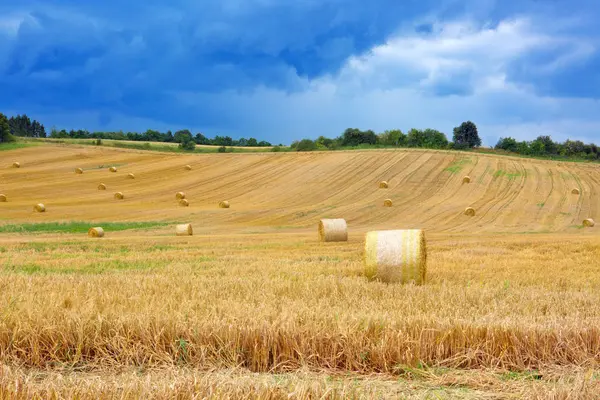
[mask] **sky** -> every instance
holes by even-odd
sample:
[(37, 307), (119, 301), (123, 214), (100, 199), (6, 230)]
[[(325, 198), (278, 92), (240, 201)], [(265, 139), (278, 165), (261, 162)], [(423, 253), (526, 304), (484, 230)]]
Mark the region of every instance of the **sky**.
[(569, 139), (600, 143), (600, 3), (596, 0), (151, 0), (87, 0), (1, 0), (0, 5), (0, 111), (8, 115), (27, 114), (43, 123), (47, 128), (116, 131), (173, 130), (186, 129), (209, 136), (253, 137), (284, 145), (301, 138), (336, 137), (349, 127), (383, 132), (388, 129), (434, 128), (452, 138), (452, 129), (468, 119), (476, 124), (484, 145), (493, 146), (501, 136), (527, 140), (549, 134), (556, 142)]

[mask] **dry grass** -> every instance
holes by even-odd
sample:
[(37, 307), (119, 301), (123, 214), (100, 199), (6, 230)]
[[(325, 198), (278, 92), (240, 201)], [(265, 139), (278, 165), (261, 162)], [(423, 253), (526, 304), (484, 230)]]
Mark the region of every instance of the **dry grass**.
[(594, 399), (600, 387), (597, 380), (589, 377), (595, 372), (577, 369), (573, 371), (547, 370), (528, 375), (511, 374), (505, 371), (487, 370), (474, 372), (470, 371), (419, 369), (406, 369), (401, 377), (378, 374), (365, 376), (349, 373), (341, 374), (319, 373), (302, 370), (297, 372), (280, 374), (254, 373), (245, 369), (199, 370), (178, 367), (144, 370), (129, 368), (118, 371), (103, 371), (77, 372), (66, 370), (59, 372), (32, 369), (17, 369), (4, 366), (0, 375), (0, 399), (90, 398), (97, 399), (195, 399), (199, 398), (224, 399), (259, 399), (306, 400), (318, 398), (327, 399), (430, 399), (434, 398), (455, 399)]
[[(464, 172), (476, 177), (469, 186), (460, 184), (463, 175), (444, 173), (456, 156), (439, 152), (361, 152), (302, 154), (205, 155), (193, 174), (181, 174), (181, 164), (194, 163), (195, 156), (164, 155), (115, 150), (58, 148), (49, 151), (31, 148), (14, 150), (14, 157), (27, 164), (27, 180), (21, 179), (23, 171), (8, 168), (2, 173), (11, 201), (2, 205), (2, 223), (87, 220), (100, 227), (105, 221), (188, 221), (194, 225), (193, 236), (174, 236), (174, 223), (137, 231), (116, 231), (101, 240), (93, 240), (84, 233), (0, 233), (0, 360), (5, 367), (0, 379), (0, 398), (63, 397), (111, 398), (168, 397), (281, 398), (386, 398), (403, 397), (424, 398), (439, 394), (443, 398), (591, 398), (599, 391), (600, 335), (600, 239), (596, 229), (579, 230), (582, 219), (594, 216), (600, 206), (594, 187), (600, 178), (589, 166), (475, 156)], [(364, 238), (367, 230), (424, 228), (427, 234), (427, 284), (388, 284), (368, 279), (364, 269)], [(317, 221), (343, 214), (352, 227), (347, 242), (320, 244), (314, 230)], [(107, 173), (104, 164), (133, 166), (153, 177), (151, 185)], [(372, 175), (394, 178), (394, 209), (385, 209)], [(95, 189), (100, 178), (116, 189), (132, 193), (130, 202), (110, 203), (110, 194)], [(192, 208), (173, 207), (173, 193), (183, 189), (195, 201)], [(53, 212), (33, 215), (31, 198), (47, 201)], [(478, 218), (461, 217), (465, 202), (476, 207)], [(237, 205), (226, 213), (214, 206), (225, 197)], [(77, 179), (63, 179), (79, 164), (87, 171)], [(580, 197), (568, 195), (577, 180), (583, 189)]]

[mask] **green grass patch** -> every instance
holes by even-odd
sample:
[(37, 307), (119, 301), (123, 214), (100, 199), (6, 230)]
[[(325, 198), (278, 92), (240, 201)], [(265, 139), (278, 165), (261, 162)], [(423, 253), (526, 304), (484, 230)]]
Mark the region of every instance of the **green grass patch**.
[(469, 158), (461, 158), (460, 160), (456, 160), (451, 163), (446, 169), (445, 167), (445, 171), (452, 173), (450, 174), (455, 174), (461, 171), (464, 165), (467, 164), (471, 163), (471, 159)]
[(540, 208), (543, 208), (545, 206), (545, 202), (541, 202), (536, 205)]
[(117, 259), (112, 260), (96, 261), (89, 264), (65, 267), (44, 265), (36, 263), (32, 263), (21, 265), (10, 264), (3, 267), (2, 271), (6, 273), (17, 273), (29, 275), (68, 274), (88, 274), (95, 275), (109, 272), (149, 270), (164, 266), (164, 262), (150, 262), (147, 260), (137, 261)]
[(12, 224), (0, 225), (0, 233), (36, 233), (47, 232), (70, 233), (87, 233), (89, 229), (94, 226), (102, 226), (106, 232), (140, 229), (145, 229), (169, 225), (175, 223), (155, 221), (145, 222), (99, 222), (97, 223), (81, 221), (73, 221), (69, 222), (56, 222), (38, 223)]
[(8, 143), (0, 143), (0, 151), (7, 151), (25, 148), (34, 146), (34, 144), (33, 143), (15, 142), (10, 142)]
[(523, 175), (522, 173), (518, 172), (513, 173), (509, 173), (503, 170), (497, 170), (494, 174), (493, 176), (496, 178), (506, 177), (507, 178), (510, 180), (513, 180)]
[(511, 371), (500, 375), (500, 379), (507, 381), (516, 380), (539, 380), (543, 378), (542, 374), (537, 371), (533, 370), (534, 371), (525, 371), (521, 372)]

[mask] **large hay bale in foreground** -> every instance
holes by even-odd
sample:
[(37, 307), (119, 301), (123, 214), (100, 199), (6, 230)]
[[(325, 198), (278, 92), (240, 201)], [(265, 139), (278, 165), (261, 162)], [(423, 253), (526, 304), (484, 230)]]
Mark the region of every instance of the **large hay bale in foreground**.
[(132, 173), (130, 173), (126, 176), (130, 179), (135, 179), (135, 175)]
[(177, 200), (185, 199), (186, 196), (184, 192), (177, 192), (175, 197), (176, 197)]
[(34, 206), (34, 211), (39, 212), (45, 212), (46, 208), (45, 208), (44, 204), (40, 203)]
[(176, 226), (176, 235), (179, 236), (189, 236), (193, 235), (193, 231), (192, 226), (191, 224), (180, 224)]
[(109, 171), (112, 172), (117, 172), (117, 168), (113, 166), (109, 168)]
[(75, 171), (76, 174), (83, 174), (83, 169), (81, 168), (76, 168)]
[(467, 207), (464, 212), (464, 215), (469, 216), (475, 216), (476, 212), (474, 208), (470, 207)]
[(381, 181), (379, 184), (379, 188), (386, 189), (389, 187), (388, 182), (386, 181)]
[(186, 199), (183, 199), (179, 200), (179, 205), (183, 207), (188, 207), (189, 205), (189, 201)]
[(104, 183), (100, 183), (98, 186), (98, 190), (106, 190), (107, 188), (105, 184)]
[(185, 169), (188, 170), (192, 170), (192, 167), (189, 165), (185, 165)]
[(385, 199), (383, 204), (385, 208), (386, 207), (392, 207), (393, 203), (391, 199)]
[(88, 230), (88, 236), (93, 237), (104, 237), (104, 231), (102, 227), (93, 227)]
[(365, 246), (365, 259), (366, 275), (389, 283), (410, 283), (421, 284), (425, 282), (427, 257), (424, 231), (417, 229), (393, 230), (373, 231), (366, 233)]
[(228, 208), (230, 207), (230, 203), (227, 201), (222, 201), (220, 202), (219, 203), (219, 208)]
[(570, 192), (575, 195), (579, 195), (580, 194), (580, 190), (577, 188), (575, 188)]
[(469, 184), (471, 182), (471, 178), (469, 176), (465, 176), (463, 179), (463, 184)]
[(588, 218), (584, 220), (583, 221), (583, 226), (586, 227), (593, 227), (595, 226), (595, 222), (592, 218)]
[(20, 163), (18, 162), (13, 162), (12, 166), (14, 167), (12, 168), (20, 168)]
[(124, 194), (121, 192), (117, 192), (114, 194), (114, 198), (118, 200), (123, 200), (124, 198)]
[(3, 194), (0, 194), (0, 202), (7, 202), (7, 196)]
[(347, 222), (343, 219), (321, 219), (319, 223), (318, 228), (319, 240), (323, 242), (332, 242), (347, 241), (348, 239)]

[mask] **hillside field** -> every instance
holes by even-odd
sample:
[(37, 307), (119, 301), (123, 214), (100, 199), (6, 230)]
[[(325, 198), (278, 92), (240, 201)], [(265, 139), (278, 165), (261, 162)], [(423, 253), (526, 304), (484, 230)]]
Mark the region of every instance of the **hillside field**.
[[(582, 227), (584, 218), (600, 219), (600, 165), (558, 162), (469, 153), (422, 150), (382, 150), (303, 153), (177, 154), (124, 149), (44, 143), (0, 152), (0, 193), (8, 197), (0, 206), (0, 398), (258, 398), (263, 399), (370, 398), (537, 398), (541, 399), (596, 398), (600, 390), (600, 227)], [(421, 286), (383, 283), (366, 277), (364, 270), (364, 236), (370, 230), (424, 228), (427, 239), (427, 281)], [(320, 218), (345, 218), (350, 232), (348, 242), (320, 243), (316, 233)], [(174, 236), (177, 223), (192, 223), (194, 236)], [(104, 238), (87, 237), (87, 227), (104, 226)], [(184, 191), (190, 207), (181, 207), (174, 196)], [(47, 207), (43, 214), (32, 210), (40, 202)], [(217, 207), (222, 199), (231, 202), (228, 210)], [(477, 210), (473, 217), (463, 215), (467, 206)], [(389, 189), (379, 189), (381, 179), (389, 182)], [(113, 199), (114, 192), (123, 192), (124, 200)], [(382, 207), (388, 197), (394, 206)]]

